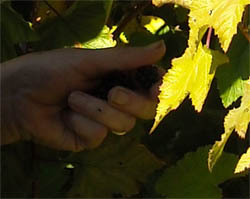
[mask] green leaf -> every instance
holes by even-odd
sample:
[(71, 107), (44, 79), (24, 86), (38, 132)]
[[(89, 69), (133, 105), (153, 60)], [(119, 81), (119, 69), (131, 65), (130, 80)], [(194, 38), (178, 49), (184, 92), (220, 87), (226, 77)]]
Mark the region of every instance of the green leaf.
[(31, 156), (30, 145), (26, 143), (20, 143), (16, 144), (8, 145), (1, 147), (1, 198), (27, 198), (31, 196), (32, 177), (31, 162), (32, 161)]
[(79, 0), (74, 3), (69, 9), (60, 16), (54, 17), (56, 18), (49, 19), (38, 27), (38, 31), (42, 39), (37, 45), (37, 49), (49, 49), (75, 45), (73, 44), (77, 43), (82, 43), (96, 37), (102, 29), (105, 23), (110, 11), (109, 7), (112, 1), (103, 1), (105, 0), (97, 1), (83, 1)]
[(24, 20), (23, 19), (22, 17), (9, 6), (5, 3), (1, 3), (1, 16), (0, 20), (1, 28), (1, 62), (8, 60), (17, 56), (14, 45), (20, 43), (18, 42), (22, 42), (33, 41), (38, 40), (38, 37), (30, 26), (30, 24)]
[(199, 148), (196, 152), (191, 152), (186, 154), (184, 158), (177, 162), (177, 165), (166, 169), (163, 174), (159, 179), (156, 185), (156, 191), (161, 194), (170, 198), (222, 198), (222, 192), (218, 185), (228, 179), (234, 177), (233, 171), (238, 159), (236, 155), (225, 153), (222, 154), (222, 157), (214, 169), (213, 173), (210, 173), (207, 166), (207, 161), (209, 146)]
[(102, 30), (97, 37), (81, 44), (80, 45), (81, 48), (94, 49), (100, 49), (114, 47), (116, 45), (116, 41), (114, 39), (113, 41), (113, 36), (109, 28), (105, 25)]
[(249, 44), (245, 38), (241, 34), (237, 34), (239, 35), (236, 35), (232, 42), (232, 44), (227, 54), (228, 54), (230, 62), (218, 68), (216, 75), (219, 90), (221, 99), (223, 104), (226, 108), (236, 101), (239, 97), (243, 95), (243, 86), (244, 80), (248, 79), (250, 75), (249, 58)]
[(220, 141), (216, 141), (212, 148), (209, 152), (208, 163), (209, 170), (212, 170), (213, 167), (220, 157), (226, 143), (232, 133), (234, 129), (241, 138), (245, 138), (249, 122), (250, 122), (250, 77), (249, 80), (245, 82), (244, 94), (241, 100), (241, 104), (238, 108), (230, 110), (224, 120), (224, 132), (221, 136), (221, 140)]
[(151, 43), (155, 42), (159, 40), (159, 37), (158, 37), (154, 35), (149, 32), (133, 32), (130, 36), (130, 42), (129, 42), (131, 46), (142, 46), (149, 45)]
[(66, 194), (66, 191), (64, 187), (70, 179), (71, 180), (70, 172), (67, 173), (67, 171), (65, 168), (67, 164), (59, 161), (54, 161), (56, 162), (50, 161), (40, 161), (39, 164), (39, 173), (38, 177), (39, 181), (39, 197), (42, 198), (65, 198)]
[(142, 183), (146, 181), (148, 175), (152, 173), (156, 169), (163, 167), (163, 162), (159, 161), (156, 157), (147, 150), (144, 145), (138, 144), (138, 142), (128, 136), (118, 136), (110, 134), (110, 135), (100, 147), (92, 151), (87, 151), (75, 154), (71, 159), (73, 161), (77, 161), (81, 164), (78, 167), (76, 166), (73, 185), (68, 195), (71, 198), (79, 197), (84, 198), (92, 198), (90, 197), (99, 198), (111, 198), (113, 194), (121, 194), (124, 196), (128, 196), (139, 192), (139, 183)]

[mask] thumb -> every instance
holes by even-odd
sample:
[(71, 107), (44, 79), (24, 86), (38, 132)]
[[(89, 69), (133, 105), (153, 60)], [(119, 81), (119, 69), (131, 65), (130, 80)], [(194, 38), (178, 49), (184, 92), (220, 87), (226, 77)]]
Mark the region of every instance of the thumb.
[[(159, 41), (144, 47), (119, 47), (107, 49), (95, 50), (81, 50), (83, 55), (79, 55), (83, 58), (82, 63), (83, 64), (79, 64), (79, 68), (81, 69), (91, 77), (97, 76), (104, 74), (113, 70), (125, 70), (134, 69), (144, 65), (148, 65), (156, 63), (164, 55), (166, 50), (165, 45), (163, 40)], [(90, 66), (86, 68), (86, 64)]]

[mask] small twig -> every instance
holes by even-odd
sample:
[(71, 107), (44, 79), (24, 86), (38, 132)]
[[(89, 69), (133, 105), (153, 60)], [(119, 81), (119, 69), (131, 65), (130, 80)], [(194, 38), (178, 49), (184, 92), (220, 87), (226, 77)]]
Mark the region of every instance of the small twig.
[(151, 1), (147, 0), (145, 3), (145, 1), (140, 3), (136, 5), (133, 11), (131, 12), (125, 17), (124, 18), (120, 23), (116, 30), (114, 31), (113, 36), (114, 39), (117, 39), (123, 30), (129, 22), (133, 19), (143, 10), (149, 5), (151, 4)]
[(43, 0), (44, 3), (54, 12), (57, 16), (62, 18), (62, 17), (58, 11), (52, 6), (50, 4), (47, 0)]
[(59, 12), (52, 6), (50, 4), (47, 0), (43, 0), (44, 3), (55, 13), (57, 17), (59, 17), (66, 26), (72, 33), (73, 34), (77, 37), (80, 38), (77, 32), (73, 30), (69, 24)]
[(211, 39), (212, 31), (213, 30), (212, 27), (209, 27), (209, 28), (206, 41), (206, 47), (209, 48)]

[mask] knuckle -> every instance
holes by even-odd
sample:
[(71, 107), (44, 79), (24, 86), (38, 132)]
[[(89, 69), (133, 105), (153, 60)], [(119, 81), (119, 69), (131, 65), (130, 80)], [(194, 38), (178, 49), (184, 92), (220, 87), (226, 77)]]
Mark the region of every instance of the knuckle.
[(96, 131), (95, 135), (89, 140), (88, 141), (87, 148), (89, 149), (93, 149), (99, 146), (103, 141), (107, 135), (108, 131), (109, 130), (105, 127), (101, 125), (100, 126)]
[(136, 118), (134, 117), (130, 117), (130, 121), (127, 126), (126, 125), (125, 131), (129, 131), (134, 128), (134, 127), (136, 123)]
[(122, 124), (122, 125), (119, 126), (115, 129), (113, 130), (120, 132), (125, 132), (123, 131), (127, 132), (134, 128), (136, 122), (136, 118), (131, 116), (129, 116), (129, 118), (125, 120)]

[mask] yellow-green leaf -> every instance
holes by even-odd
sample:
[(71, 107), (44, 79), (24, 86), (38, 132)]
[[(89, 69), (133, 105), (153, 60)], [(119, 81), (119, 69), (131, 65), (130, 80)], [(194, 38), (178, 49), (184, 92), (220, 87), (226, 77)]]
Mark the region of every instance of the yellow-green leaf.
[[(247, 4), (250, 4), (250, 0), (184, 0), (186, 1), (180, 0), (153, 0), (153, 3), (158, 6), (167, 3), (175, 3), (190, 9), (189, 18), (190, 34), (188, 43), (190, 48), (186, 49), (192, 54), (195, 53), (198, 46), (200, 40), (203, 35), (204, 31), (209, 27), (213, 27), (216, 35), (218, 35), (221, 45), (222, 49), (226, 52), (231, 42), (232, 38), (237, 32), (237, 25), (241, 20), (243, 14), (244, 8)], [(202, 31), (200, 30), (205, 29)]]
[(113, 36), (111, 30), (105, 25), (102, 30), (97, 37), (88, 41), (83, 43), (79, 43), (74, 46), (77, 47), (89, 49), (99, 49), (108, 48), (116, 46), (116, 42), (117, 41), (113, 40)]
[(144, 27), (150, 32), (153, 34), (155, 34), (165, 23), (165, 22), (162, 18), (153, 16), (142, 16), (141, 18), (141, 22)]
[(238, 134), (241, 138), (245, 138), (245, 135), (247, 131), (248, 125), (250, 121), (250, 78), (249, 80), (245, 82), (244, 95), (243, 94), (241, 105), (242, 109), (242, 113), (238, 120), (239, 122), (236, 124), (235, 129)]
[(233, 35), (237, 33), (237, 25), (241, 20), (244, 9), (244, 6), (250, 3), (250, 1), (242, 0), (194, 0), (190, 7), (189, 21), (190, 31), (190, 38), (189, 43), (190, 47), (194, 45), (199, 36), (199, 30), (206, 25), (214, 28), (216, 36), (218, 35), (221, 45), (222, 49), (226, 52), (231, 42)]
[(236, 131), (241, 138), (245, 138), (245, 135), (247, 131), (248, 125), (250, 121), (250, 78), (249, 80), (245, 82), (245, 87), (244, 94), (242, 98), (240, 107), (229, 111), (228, 115), (225, 117), (224, 124), (224, 132), (221, 137), (221, 141), (216, 141), (209, 153), (208, 162), (208, 167), (210, 171), (211, 171), (213, 167), (221, 155), (221, 154), (228, 139), (233, 131), (234, 130)]
[(239, 173), (243, 172), (247, 169), (250, 169), (250, 147), (249, 147), (246, 153), (243, 154), (240, 159), (236, 166), (234, 173)]
[(151, 134), (163, 118), (171, 111), (177, 109), (182, 102), (189, 93), (190, 97), (194, 106), (197, 111), (201, 111), (215, 73), (217, 66), (227, 62), (227, 57), (220, 53), (215, 51), (211, 51), (204, 46), (200, 43), (199, 47), (196, 54), (193, 57), (186, 53), (181, 57), (177, 58), (172, 61), (172, 68), (166, 74), (163, 78), (163, 82), (160, 88), (159, 103), (157, 108), (157, 112), (154, 124), (150, 132)]

